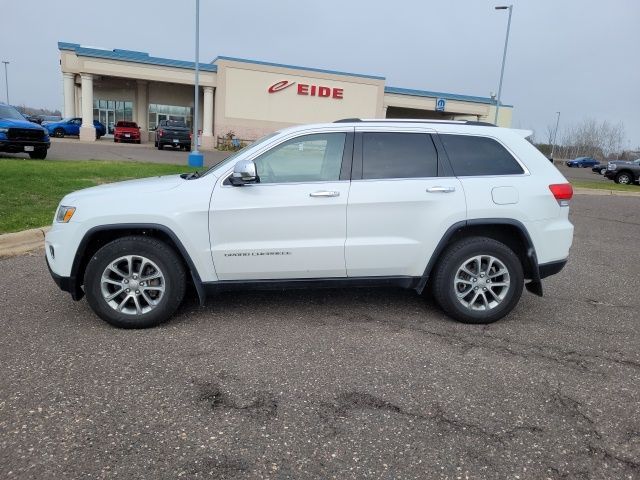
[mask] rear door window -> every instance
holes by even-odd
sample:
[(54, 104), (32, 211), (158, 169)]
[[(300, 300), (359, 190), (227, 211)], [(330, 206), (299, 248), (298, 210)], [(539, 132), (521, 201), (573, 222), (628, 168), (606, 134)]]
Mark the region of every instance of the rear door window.
[(362, 171), (362, 179), (371, 179), (416, 178), (436, 177), (438, 161), (437, 152), (430, 135), (423, 133), (384, 132), (364, 132), (363, 137), (362, 152), (363, 156)]
[(446, 134), (440, 134), (440, 138), (446, 151), (455, 175), (459, 177), (466, 176), (490, 176), (523, 174), (524, 170), (510, 152), (498, 142), (491, 138), (479, 136)]

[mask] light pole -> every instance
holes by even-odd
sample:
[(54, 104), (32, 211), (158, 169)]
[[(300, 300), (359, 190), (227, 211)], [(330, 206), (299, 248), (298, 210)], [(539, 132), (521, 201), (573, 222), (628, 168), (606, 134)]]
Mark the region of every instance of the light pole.
[(551, 159), (555, 158), (554, 157), (554, 154), (557, 137), (557, 136), (559, 125), (560, 116), (561, 112), (557, 112), (557, 119), (555, 128), (554, 133), (552, 147), (551, 155)]
[(508, 43), (510, 30), (510, 26), (512, 13), (513, 5), (506, 6), (496, 6), (494, 10), (509, 10), (508, 22), (503, 54), (501, 71), (498, 91), (496, 107), (495, 114), (494, 124), (497, 125), (498, 121), (498, 114), (501, 98), (501, 93), (505, 66)]
[(193, 148), (188, 157), (188, 165), (192, 167), (203, 167), (204, 163), (204, 155), (198, 151), (198, 144), (199, 100), (199, 14), (200, 0), (195, 0), (196, 13), (195, 18), (195, 70), (194, 107), (193, 130), (193, 137), (194, 139)]
[(5, 74), (6, 94), (6, 102), (9, 106), (9, 93), (8, 80), (7, 65), (11, 62), (7, 61), (2, 61), (3, 65), (4, 63)]

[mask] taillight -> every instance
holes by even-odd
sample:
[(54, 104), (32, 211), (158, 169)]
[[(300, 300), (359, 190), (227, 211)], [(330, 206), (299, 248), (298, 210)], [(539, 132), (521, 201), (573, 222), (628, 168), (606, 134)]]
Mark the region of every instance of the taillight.
[(564, 183), (562, 184), (553, 184), (549, 185), (549, 188), (552, 193), (560, 206), (569, 206), (569, 200), (571, 200), (573, 195), (573, 189), (571, 183)]
[(163, 136), (163, 132), (162, 130), (158, 130), (157, 133), (159, 137), (162, 137)]
[(189, 133), (189, 137), (191, 141), (192, 138), (192, 133)]

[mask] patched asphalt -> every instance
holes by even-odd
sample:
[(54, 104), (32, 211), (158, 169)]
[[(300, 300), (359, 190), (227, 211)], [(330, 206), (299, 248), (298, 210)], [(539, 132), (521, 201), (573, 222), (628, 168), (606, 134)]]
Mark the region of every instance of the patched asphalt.
[(151, 478), (249, 478), (518, 479), (596, 478), (607, 479), (640, 478), (640, 268), (638, 246), (640, 235), (640, 198), (579, 196), (571, 205), (576, 234), (569, 264), (562, 273), (545, 281), (545, 298), (526, 293), (511, 316), (489, 326), (467, 326), (450, 321), (429, 301), (405, 290), (379, 289), (227, 293), (214, 298), (202, 309), (192, 295), (173, 320), (157, 329), (139, 331), (116, 330), (94, 316), (84, 301), (74, 302), (55, 287), (40, 253), (0, 261), (0, 368), (0, 479)]

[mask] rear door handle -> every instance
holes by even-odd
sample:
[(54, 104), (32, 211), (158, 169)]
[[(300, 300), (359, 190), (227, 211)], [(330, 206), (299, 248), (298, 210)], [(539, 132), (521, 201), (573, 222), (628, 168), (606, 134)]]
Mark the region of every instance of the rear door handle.
[(337, 191), (317, 191), (309, 194), (310, 197), (338, 197), (341, 193)]
[(455, 192), (455, 187), (451, 186), (435, 186), (425, 189), (429, 193), (450, 193)]

